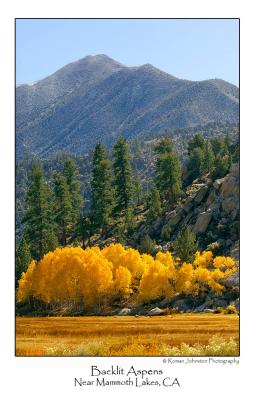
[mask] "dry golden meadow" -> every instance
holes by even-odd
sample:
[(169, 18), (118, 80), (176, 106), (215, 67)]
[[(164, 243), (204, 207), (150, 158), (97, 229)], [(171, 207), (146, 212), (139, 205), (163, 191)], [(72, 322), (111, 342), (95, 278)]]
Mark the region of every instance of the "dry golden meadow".
[(239, 320), (237, 315), (206, 314), (194, 314), (190, 313), (155, 317), (114, 316), (110, 317), (95, 316), (89, 317), (16, 317), (16, 356), (168, 356), (216, 355), (227, 356), (239, 356)]

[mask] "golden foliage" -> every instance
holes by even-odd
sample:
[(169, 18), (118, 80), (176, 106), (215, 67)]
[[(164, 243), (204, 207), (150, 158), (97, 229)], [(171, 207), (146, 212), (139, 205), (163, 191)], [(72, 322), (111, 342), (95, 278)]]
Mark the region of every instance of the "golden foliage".
[(130, 287), (132, 276), (129, 270), (125, 267), (119, 266), (116, 270), (114, 283), (115, 289), (117, 293), (122, 295), (123, 297), (127, 297), (131, 292)]
[(59, 248), (45, 255), (39, 263), (32, 261), (27, 270), (20, 279), (17, 296), (19, 301), (23, 302), (29, 299), (33, 298), (48, 304), (81, 304), (87, 306), (110, 304), (112, 298), (117, 294), (123, 299), (127, 299), (131, 293), (137, 292), (136, 301), (143, 302), (154, 300), (161, 297), (170, 298), (177, 293), (191, 293), (196, 294), (200, 291), (211, 289), (217, 292), (224, 290), (224, 286), (219, 282), (236, 271), (236, 263), (231, 257), (214, 257), (210, 251), (197, 252), (193, 264), (183, 263), (181, 266), (179, 261), (174, 259), (170, 252), (158, 252), (155, 258), (147, 254), (141, 254), (133, 248), (126, 249), (120, 244), (112, 244), (102, 250), (97, 247), (83, 249), (79, 247), (71, 247)]

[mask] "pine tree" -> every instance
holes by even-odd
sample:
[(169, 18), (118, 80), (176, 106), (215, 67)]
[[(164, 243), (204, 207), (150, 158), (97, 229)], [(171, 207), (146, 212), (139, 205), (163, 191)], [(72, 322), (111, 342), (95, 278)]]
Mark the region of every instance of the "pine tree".
[(141, 205), (142, 201), (142, 194), (143, 196), (141, 181), (139, 178), (134, 178), (133, 181), (133, 194), (134, 204), (137, 206)]
[(78, 171), (77, 166), (74, 160), (70, 159), (66, 159), (64, 162), (63, 170), (63, 174), (66, 179), (67, 184), (70, 196), (71, 204), (72, 208), (71, 212), (72, 216), (72, 220), (71, 227), (72, 231), (74, 232), (79, 216), (81, 207), (82, 207), (82, 197), (80, 193), (80, 183), (78, 179)]
[(66, 246), (68, 239), (72, 233), (72, 199), (68, 187), (66, 179), (63, 175), (59, 173), (54, 173), (54, 203), (55, 219), (57, 226), (57, 233), (59, 242), (62, 246)]
[(232, 163), (232, 151), (235, 158), (234, 150), (231, 143), (232, 143), (231, 138), (229, 134), (228, 134), (224, 137), (218, 138), (217, 142), (216, 138), (211, 140), (213, 150), (214, 150), (215, 159), (214, 162), (214, 167), (212, 171), (211, 172), (212, 179), (215, 179), (223, 177), (227, 174)]
[(134, 213), (132, 208), (128, 208), (130, 209), (125, 210), (124, 218), (125, 217), (124, 223), (125, 223), (124, 227), (124, 231), (126, 231), (128, 235), (131, 235), (134, 231), (136, 227), (136, 221)]
[(147, 221), (150, 223), (154, 221), (161, 215), (162, 211), (162, 209), (160, 195), (158, 190), (154, 185), (151, 191), (148, 204), (149, 206), (149, 208), (147, 216)]
[(212, 172), (212, 179), (216, 179), (224, 177), (228, 172), (231, 165), (231, 156), (228, 154), (224, 154), (226, 155), (223, 155), (216, 157), (214, 164), (214, 168)]
[(189, 175), (189, 180), (192, 181), (197, 178), (201, 176), (203, 173), (204, 153), (204, 149), (200, 147), (197, 147), (193, 149), (193, 150), (190, 154), (190, 155), (187, 166), (188, 167)]
[(155, 146), (155, 152), (158, 154), (171, 153), (174, 151), (174, 147), (173, 142), (170, 138), (166, 137), (164, 138), (162, 138)]
[(223, 144), (222, 139), (215, 138), (210, 141), (209, 140), (205, 140), (201, 134), (196, 134), (188, 143), (188, 151), (189, 159), (187, 165), (189, 175), (186, 184), (201, 176), (212, 172), (214, 168), (215, 156), (215, 151), (221, 151)]
[(114, 181), (116, 192), (116, 204), (115, 211), (118, 213), (126, 210), (131, 207), (132, 203), (132, 188), (131, 165), (130, 160), (129, 149), (128, 144), (125, 139), (121, 138), (117, 142), (114, 146), (113, 153), (114, 160), (113, 164), (114, 176)]
[[(181, 194), (182, 183), (180, 162), (179, 161), (177, 154), (173, 151), (173, 147), (170, 140), (163, 139), (156, 148), (157, 155), (156, 168), (156, 185), (160, 192), (161, 197), (171, 203), (175, 202)], [(167, 145), (164, 148), (164, 142)]]
[(88, 214), (84, 214), (80, 213), (79, 216), (76, 227), (76, 235), (77, 239), (82, 241), (82, 247), (84, 250), (86, 246), (86, 242), (90, 243), (90, 238), (92, 234), (93, 229), (92, 228), (92, 224), (90, 216)]
[(16, 287), (23, 272), (26, 272), (27, 268), (31, 261), (31, 255), (29, 247), (27, 242), (25, 238), (25, 236), (23, 236), (17, 249), (16, 254), (16, 275), (15, 273)]
[(34, 260), (40, 260), (44, 254), (56, 248), (58, 244), (57, 238), (54, 232), (55, 228), (52, 203), (52, 194), (49, 187), (44, 180), (43, 172), (40, 165), (34, 163), (28, 177), (29, 182), (26, 200), (26, 210), (24, 218), (22, 222), (25, 224), (24, 232), (30, 248), (31, 256)]
[(224, 147), (224, 142), (222, 138), (223, 137), (215, 137), (210, 140), (210, 141), (213, 152), (215, 157), (216, 157), (223, 153), (222, 152)]
[(196, 236), (190, 228), (191, 227), (186, 227), (181, 230), (177, 236), (176, 240), (174, 241), (174, 245), (173, 245), (176, 255), (180, 258), (181, 262), (193, 262), (197, 248)]
[(110, 161), (106, 159), (106, 153), (104, 148), (101, 144), (97, 144), (94, 151), (93, 160), (92, 176), (91, 185), (91, 194), (92, 202), (91, 206), (93, 223), (95, 229), (101, 228), (105, 228), (109, 225), (110, 217), (112, 213), (113, 205), (113, 197), (112, 179), (110, 165)]
[(138, 249), (140, 253), (145, 253), (153, 255), (155, 254), (155, 249), (156, 243), (152, 240), (148, 234), (147, 233), (141, 241), (140, 245)]
[(169, 241), (171, 239), (172, 231), (172, 227), (170, 223), (168, 222), (166, 222), (165, 226), (164, 224), (161, 230), (160, 237), (161, 239), (165, 241)]
[(225, 136), (224, 140), (224, 144), (226, 152), (227, 154), (227, 152), (229, 153), (231, 149), (232, 140), (230, 135), (228, 132)]
[(203, 154), (203, 158), (202, 162), (201, 169), (200, 173), (203, 175), (203, 174), (207, 174), (212, 172), (214, 167), (214, 163), (215, 159), (214, 154), (209, 141), (206, 141), (206, 142)]
[(188, 155), (191, 155), (194, 149), (199, 148), (203, 149), (205, 146), (205, 140), (202, 134), (201, 133), (197, 133), (189, 140), (188, 145)]

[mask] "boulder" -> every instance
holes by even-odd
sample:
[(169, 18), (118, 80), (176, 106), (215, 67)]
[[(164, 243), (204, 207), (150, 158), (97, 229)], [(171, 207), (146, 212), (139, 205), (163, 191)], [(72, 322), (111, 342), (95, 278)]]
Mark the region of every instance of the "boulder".
[(220, 178), (222, 179), (216, 179), (213, 184), (213, 186), (216, 190), (219, 189), (219, 188), (222, 184), (224, 182), (224, 178)]
[(233, 212), (234, 211), (239, 208), (239, 198), (236, 196), (230, 196), (232, 197), (228, 197), (224, 199), (223, 198), (222, 204), (222, 208), (225, 213), (225, 214), (229, 214)]
[(148, 312), (149, 317), (150, 316), (154, 316), (163, 315), (164, 313), (165, 312), (161, 309), (157, 307), (152, 309)]
[(211, 203), (213, 203), (216, 198), (216, 192), (214, 188), (213, 187), (210, 191), (210, 192), (207, 198), (206, 203), (207, 206), (211, 205)]
[(183, 210), (187, 213), (189, 213), (190, 209), (191, 210), (193, 206), (193, 197), (190, 196), (186, 201), (183, 206)]
[(167, 222), (168, 223), (170, 227), (172, 227), (179, 223), (182, 217), (182, 213), (177, 213), (176, 211), (172, 211), (169, 215)]
[(194, 201), (196, 204), (200, 204), (204, 199), (206, 195), (207, 194), (209, 189), (208, 186), (203, 186), (196, 195)]
[(199, 214), (197, 220), (193, 229), (195, 234), (200, 233), (205, 233), (210, 222), (212, 217), (212, 211), (207, 211)]
[(205, 313), (215, 313), (215, 310), (213, 309), (209, 309), (207, 308), (202, 311)]
[(118, 315), (123, 316), (132, 314), (131, 313), (131, 309), (129, 308), (123, 308), (123, 309), (119, 311)]
[(239, 194), (239, 182), (237, 178), (233, 176), (227, 176), (221, 186), (220, 193), (223, 197), (226, 197), (236, 195), (238, 198)]

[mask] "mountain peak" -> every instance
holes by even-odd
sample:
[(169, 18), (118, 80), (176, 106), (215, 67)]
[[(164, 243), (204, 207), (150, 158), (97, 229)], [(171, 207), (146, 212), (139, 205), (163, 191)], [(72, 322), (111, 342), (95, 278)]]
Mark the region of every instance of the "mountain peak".
[(99, 59), (109, 60), (116, 61), (112, 59), (112, 58), (105, 54), (94, 54), (96, 55), (90, 54), (92, 55), (88, 55), (84, 58), (91, 59), (93, 59), (98, 60), (96, 59), (100, 60)]
[(125, 66), (112, 58), (105, 54), (96, 54), (94, 55), (88, 55), (80, 60), (76, 61), (79, 62), (88, 62), (94, 64), (100, 63), (101, 64), (105, 63), (108, 64), (117, 65), (121, 67), (125, 67)]
[(237, 122), (239, 117), (238, 88), (223, 81), (195, 82), (179, 79), (155, 67), (149, 63), (134, 67), (126, 67), (104, 54), (88, 55), (82, 59), (66, 65), (55, 73), (31, 86), (17, 86), (16, 101), (17, 157), (22, 159), (24, 148), (42, 157), (48, 156), (63, 150), (75, 154), (87, 153), (99, 140), (106, 145), (111, 145), (115, 137), (124, 132), (126, 138), (137, 137), (145, 133), (156, 132), (160, 133), (167, 129), (173, 130), (207, 124), (215, 121), (226, 122)]

